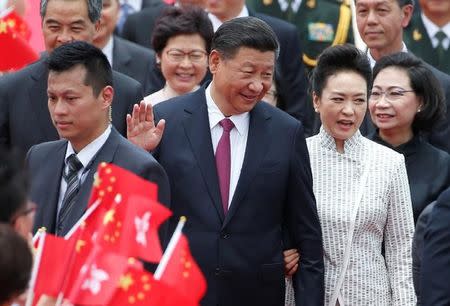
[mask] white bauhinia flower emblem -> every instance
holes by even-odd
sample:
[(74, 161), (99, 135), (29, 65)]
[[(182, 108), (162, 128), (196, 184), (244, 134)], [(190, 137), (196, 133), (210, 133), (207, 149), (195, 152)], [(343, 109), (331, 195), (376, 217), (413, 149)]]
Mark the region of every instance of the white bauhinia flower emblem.
[(151, 215), (151, 213), (150, 212), (146, 212), (140, 219), (137, 215), (134, 221), (136, 229), (137, 234), (136, 237), (136, 242), (145, 246), (147, 245), (146, 235), (149, 229), (149, 223)]
[(109, 275), (103, 270), (97, 268), (97, 267), (94, 263), (90, 268), (89, 275), (90, 273), (90, 278), (85, 280), (82, 285), (81, 289), (86, 289), (90, 291), (93, 295), (97, 295), (101, 290), (101, 283), (109, 279)]

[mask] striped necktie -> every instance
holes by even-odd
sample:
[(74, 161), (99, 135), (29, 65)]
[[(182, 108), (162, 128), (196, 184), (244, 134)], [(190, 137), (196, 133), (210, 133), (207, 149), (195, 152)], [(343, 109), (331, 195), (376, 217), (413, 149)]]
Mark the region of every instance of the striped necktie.
[(67, 187), (58, 216), (56, 230), (57, 235), (62, 233), (58, 232), (63, 228), (63, 224), (70, 212), (73, 206), (76, 201), (76, 197), (78, 193), (80, 184), (78, 177), (78, 172), (83, 166), (75, 154), (73, 152), (66, 160), (66, 164), (68, 169), (67, 173), (63, 173), (63, 177), (67, 184)]

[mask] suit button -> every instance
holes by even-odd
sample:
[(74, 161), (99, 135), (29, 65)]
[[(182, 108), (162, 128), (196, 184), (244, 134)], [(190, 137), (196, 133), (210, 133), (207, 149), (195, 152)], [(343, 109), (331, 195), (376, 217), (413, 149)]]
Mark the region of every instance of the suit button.
[(215, 271), (215, 275), (218, 276), (220, 275), (220, 268), (216, 268)]
[(225, 239), (229, 239), (230, 238), (230, 234), (223, 232), (222, 234), (222, 238)]

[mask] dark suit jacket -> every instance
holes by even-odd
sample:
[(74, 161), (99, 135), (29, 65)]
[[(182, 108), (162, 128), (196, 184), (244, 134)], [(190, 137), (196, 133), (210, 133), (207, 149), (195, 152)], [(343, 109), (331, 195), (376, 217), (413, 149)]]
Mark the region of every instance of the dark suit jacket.
[(438, 199), (433, 209), (425, 230), (422, 264), (420, 282), (421, 288), (421, 301), (423, 306), (446, 306), (450, 305), (450, 222), (450, 188), (447, 188)]
[[(25, 152), (32, 146), (40, 143), (59, 139), (57, 132), (51, 120), (47, 105), (47, 90), (48, 70), (44, 59), (43, 59), (15, 73), (0, 77), (0, 144), (18, 148)], [(122, 135), (126, 135), (126, 123), (125, 118), (127, 113), (131, 113), (133, 104), (139, 102), (143, 97), (141, 85), (136, 81), (120, 73), (113, 72), (113, 84), (115, 93), (112, 105), (112, 122), (115, 127)]]
[(415, 223), (421, 213), (427, 205), (436, 200), (439, 195), (450, 185), (450, 155), (446, 152), (442, 151), (431, 145), (427, 141), (423, 140), (420, 136), (416, 135), (408, 142), (394, 148), (389, 144), (385, 142), (376, 133), (368, 137), (368, 138), (388, 147), (404, 155), (409, 184), (410, 185), (411, 197)]
[(425, 208), (422, 212), (417, 220), (414, 235), (412, 246), (412, 251), (413, 275), (413, 279), (414, 287), (417, 298), (417, 306), (422, 305), (421, 300), (420, 284), (421, 266), (423, 254), (423, 249), (425, 230), (429, 221), (432, 210), (437, 202), (435, 200)]
[(142, 86), (144, 95), (148, 95), (153, 92), (152, 89), (153, 88), (152, 81), (155, 78), (152, 76), (155, 59), (155, 55), (154, 51), (123, 39), (117, 36), (114, 36), (113, 51), (113, 64), (112, 68), (116, 71), (126, 75), (138, 81)]
[[(198, 91), (157, 104), (154, 109), (156, 119), (166, 119), (166, 128), (161, 142), (153, 154), (169, 175), (171, 191), (171, 206), (175, 217), (169, 225), (171, 230), (176, 226), (177, 218), (182, 215), (188, 216), (184, 232), (188, 236), (193, 256), (198, 262), (208, 282), (208, 289), (201, 305), (228, 306), (250, 305), (269, 306), (284, 305), (284, 268), (282, 251), (284, 247), (294, 247), (300, 249), (301, 259), (299, 271), (296, 275), (297, 305), (323, 305), (323, 261), (321, 232), (312, 187), (312, 178), (307, 150), (301, 123), (276, 108), (261, 102), (251, 111), (247, 144), (241, 173), (227, 216), (223, 213), (213, 150), (204, 87)], [(292, 246), (283, 245), (282, 234), (284, 227), (292, 240)]]
[(447, 49), (445, 53), (446, 55), (446, 61), (440, 64), (438, 54), (436, 50), (433, 46), (430, 38), (424, 24), (423, 23), (420, 12), (415, 12), (407, 28), (404, 29), (403, 35), (404, 41), (408, 49), (418, 56), (431, 65), (447, 74), (450, 74), (450, 62), (448, 59), (450, 56), (450, 48)]
[[(434, 146), (449, 153), (450, 153), (450, 76), (438, 70), (432, 66), (425, 63), (426, 66), (432, 71), (434, 75), (439, 81), (442, 87), (444, 94), (446, 102), (446, 107), (447, 111), (445, 117), (441, 122), (437, 123), (431, 132), (424, 137)], [(371, 120), (369, 112), (368, 111), (360, 128), (362, 135), (369, 135), (375, 131), (375, 128)]]
[[(75, 204), (63, 228), (57, 230), (63, 235), (67, 233), (79, 219), (85, 211), (92, 187), (94, 176), (98, 166), (102, 162), (112, 163), (135, 173), (143, 178), (158, 184), (159, 200), (170, 207), (170, 193), (167, 175), (163, 169), (148, 152), (136, 147), (123, 137), (113, 128), (106, 142), (98, 152), (86, 177), (82, 184)], [(59, 191), (67, 145), (67, 139), (39, 144), (32, 147), (27, 154), (27, 162), (31, 179), (31, 198), (38, 206), (34, 226), (35, 230), (43, 226), (51, 233), (55, 232), (56, 215)]]
[[(277, 60), (277, 72), (275, 76), (277, 79), (277, 92), (279, 96), (277, 106), (294, 117), (302, 121), (306, 135), (310, 135), (312, 129), (313, 117), (312, 107), (307, 104), (307, 90), (308, 84), (302, 59), (302, 51), (300, 45), (299, 35), (295, 26), (282, 20), (266, 15), (249, 11), (249, 15), (260, 18), (271, 26), (277, 36), (280, 43), (280, 54)], [(122, 35), (124, 38), (146, 47), (151, 48), (151, 38), (155, 23), (163, 10), (168, 5), (155, 6), (137, 13), (129, 16), (124, 26)], [(155, 92), (164, 86), (164, 82), (160, 82), (160, 88), (156, 88)]]

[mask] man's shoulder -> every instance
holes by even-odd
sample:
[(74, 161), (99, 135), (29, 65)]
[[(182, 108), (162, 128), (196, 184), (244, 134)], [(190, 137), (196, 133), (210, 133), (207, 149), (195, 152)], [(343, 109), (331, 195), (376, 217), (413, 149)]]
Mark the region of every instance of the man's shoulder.
[(35, 162), (40, 163), (40, 159), (44, 158), (45, 159), (51, 158), (51, 154), (57, 151), (58, 150), (65, 148), (67, 144), (67, 140), (62, 139), (60, 140), (44, 142), (39, 144), (34, 145), (29, 149), (28, 154), (28, 158), (33, 155), (33, 159), (29, 159), (29, 162)]
[(288, 126), (297, 128), (300, 125), (302, 125), (301, 121), (295, 118), (284, 111), (265, 102), (261, 100), (255, 107), (251, 114), (257, 112), (262, 114), (272, 119), (273, 124), (288, 127)]
[(133, 42), (126, 40), (120, 37), (115, 35), (114, 38), (114, 43), (120, 48), (128, 49), (127, 50), (130, 54), (132, 56), (133, 60), (145, 61), (146, 62), (151, 61), (151, 60), (154, 56), (154, 51), (148, 48), (146, 48)]
[[(113, 159), (113, 163), (123, 166), (127, 168), (135, 168), (130, 166), (131, 165), (137, 166), (139, 167), (153, 164), (157, 162), (151, 154), (143, 149), (133, 144), (124, 137), (117, 132), (114, 132), (114, 135), (112, 135), (117, 143), (117, 148)], [(111, 138), (107, 141), (113, 141)]]
[(122, 73), (113, 70), (113, 83), (115, 89), (120, 88), (123, 90), (132, 91), (130, 90), (135, 90), (140, 87), (142, 87), (140, 83), (134, 79)]
[(32, 77), (36, 77), (37, 78), (46, 76), (47, 68), (46, 70), (46, 65), (44, 60), (39, 60), (15, 72), (7, 74), (1, 77), (0, 78), (0, 84), (4, 84), (10, 86), (9, 89), (13, 90), (17, 90), (17, 87), (12, 87), (14, 83), (23, 86), (26, 81)]

